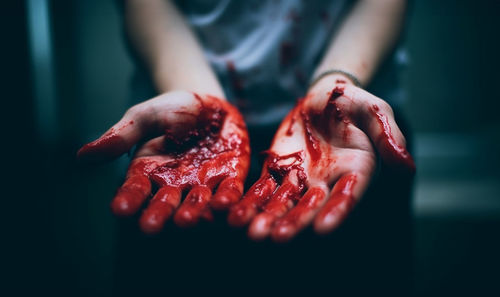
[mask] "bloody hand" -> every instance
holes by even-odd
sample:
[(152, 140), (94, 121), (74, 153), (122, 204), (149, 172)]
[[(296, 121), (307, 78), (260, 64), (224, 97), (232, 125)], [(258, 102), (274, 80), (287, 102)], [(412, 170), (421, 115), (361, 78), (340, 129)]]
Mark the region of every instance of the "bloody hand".
[[(158, 189), (141, 215), (140, 224), (143, 231), (149, 233), (159, 232), (168, 218), (175, 212), (174, 221), (178, 226), (187, 226), (195, 224), (201, 217), (211, 218), (210, 206), (215, 209), (225, 209), (241, 198), (244, 182), (248, 169), (250, 152), (246, 127), (239, 112), (227, 102), (210, 96), (201, 97), (195, 94), (183, 92), (171, 92), (132, 107), (117, 124), (98, 139), (82, 147), (77, 154), (79, 159), (90, 162), (111, 159), (128, 151), (135, 145), (141, 142), (131, 162), (124, 184), (119, 189), (110, 206), (115, 214), (127, 216), (136, 213), (152, 193), (152, 187), (157, 185)], [(186, 198), (181, 202), (181, 197), (186, 193)]]
[(405, 139), (395, 122), (392, 110), (386, 102), (340, 79), (334, 83), (313, 89), (305, 98), (301, 99), (281, 124), (268, 151), (261, 177), (249, 190), (241, 201), (230, 209), (228, 220), (231, 225), (238, 226), (250, 224), (248, 232), (250, 237), (259, 241), (270, 235), (274, 241), (287, 241), (312, 222), (317, 233), (327, 233), (337, 227), (346, 217), (368, 186), (376, 165), (375, 147), (383, 161), (393, 169), (412, 174), (415, 169), (414, 162), (405, 148)]

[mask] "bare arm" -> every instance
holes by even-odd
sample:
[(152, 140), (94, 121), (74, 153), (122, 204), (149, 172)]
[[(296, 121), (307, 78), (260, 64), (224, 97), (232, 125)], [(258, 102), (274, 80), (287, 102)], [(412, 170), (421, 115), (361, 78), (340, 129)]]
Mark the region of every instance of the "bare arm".
[[(268, 151), (261, 177), (248, 191), (240, 202), (230, 210), (228, 222), (235, 226), (249, 225), (248, 234), (254, 241), (270, 237), (276, 241), (288, 241), (312, 223), (316, 232), (322, 234), (330, 232), (339, 226), (367, 190), (375, 171), (377, 154), (388, 168), (399, 176), (412, 176), (415, 171), (415, 165), (411, 156), (406, 149), (405, 138), (395, 121), (392, 109), (385, 101), (348, 82), (351, 78), (343, 74), (333, 74), (324, 76), (312, 86), (308, 93), (283, 120)], [(404, 0), (360, 0), (346, 18), (338, 33), (333, 39), (324, 58), (316, 71), (316, 75), (332, 69), (338, 69), (352, 74), (358, 78), (363, 87), (368, 84), (380, 62), (393, 46), (399, 34), (405, 7)]]
[[(362, 86), (368, 85), (377, 68), (388, 52), (392, 49), (400, 34), (406, 7), (406, 0), (360, 0), (355, 5), (352, 10), (343, 23), (340, 29), (336, 35), (332, 40), (324, 57), (315, 72), (314, 78), (321, 73), (330, 69), (340, 69), (350, 73), (358, 78)], [(334, 77), (332, 77), (325, 80), (330, 80)]]
[(170, 1), (162, 0), (125, 0), (125, 19), (128, 36), (132, 45), (149, 68), (156, 88), (159, 93), (175, 90), (181, 90), (213, 95), (220, 98), (225, 98), (223, 91), (213, 71), (204, 56), (201, 48), (192, 32), (175, 6)]

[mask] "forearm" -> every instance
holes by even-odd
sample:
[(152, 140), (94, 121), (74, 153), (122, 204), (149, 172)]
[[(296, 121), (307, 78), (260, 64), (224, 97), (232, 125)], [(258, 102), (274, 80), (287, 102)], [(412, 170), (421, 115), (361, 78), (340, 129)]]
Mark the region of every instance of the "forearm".
[(206, 94), (210, 94), (222, 98), (226, 98), (215, 74), (206, 60), (202, 50), (194, 35), (175, 6), (170, 1), (160, 0), (127, 0), (125, 4), (125, 20), (128, 37), (133, 47), (150, 70), (155, 87), (159, 93), (175, 90), (183, 90)]
[(333, 69), (339, 69), (350, 73), (357, 77), (362, 86), (368, 85), (379, 65), (388, 53), (394, 46), (400, 34), (406, 7), (406, 0), (360, 0), (355, 5), (350, 13), (344, 21), (336, 35), (330, 43), (325, 55), (313, 76), (313, 78), (324, 72)]

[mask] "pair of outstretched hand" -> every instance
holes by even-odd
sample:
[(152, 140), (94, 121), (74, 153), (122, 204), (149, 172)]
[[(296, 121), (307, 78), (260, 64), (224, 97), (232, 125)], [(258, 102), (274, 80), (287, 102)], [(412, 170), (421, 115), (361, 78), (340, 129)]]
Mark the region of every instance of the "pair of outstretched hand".
[(338, 80), (332, 87), (309, 94), (301, 100), (282, 122), (268, 151), (260, 179), (243, 195), (243, 189), (250, 162), (249, 138), (243, 118), (238, 110), (225, 101), (211, 96), (205, 96), (184, 92), (172, 92), (164, 94), (130, 108), (119, 122), (98, 139), (80, 149), (77, 157), (83, 161), (97, 162), (116, 158), (137, 146), (124, 183), (118, 190), (110, 206), (115, 214), (126, 216), (136, 214), (151, 196), (140, 218), (140, 226), (145, 233), (158, 233), (170, 216), (178, 226), (192, 226), (202, 219), (211, 219), (213, 210), (229, 210), (228, 223), (234, 226), (249, 225), (248, 234), (252, 239), (260, 240), (269, 236), (276, 241), (287, 241), (312, 222), (317, 233), (327, 233), (336, 228), (348, 214), (367, 188), (376, 167), (376, 149), (383, 162), (396, 169), (411, 172), (415, 170), (413, 160), (405, 148), (405, 139), (395, 122), (392, 110), (386, 102), (357, 87)]

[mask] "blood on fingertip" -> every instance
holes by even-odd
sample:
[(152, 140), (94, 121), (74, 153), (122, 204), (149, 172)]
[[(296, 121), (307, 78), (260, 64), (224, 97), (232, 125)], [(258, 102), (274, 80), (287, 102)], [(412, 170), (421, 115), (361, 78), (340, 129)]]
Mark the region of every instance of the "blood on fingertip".
[(288, 241), (295, 235), (296, 231), (296, 227), (288, 221), (281, 221), (276, 224), (276, 227), (273, 228), (271, 232), (272, 239), (276, 242), (284, 243)]
[(332, 231), (334, 229), (345, 219), (350, 211), (354, 206), (356, 202), (356, 199), (354, 195), (354, 188), (357, 182), (357, 177), (354, 173), (349, 175), (342, 177), (335, 185), (329, 199), (323, 208), (318, 214), (315, 220), (315, 231), (320, 234), (325, 234)]
[(94, 141), (83, 146), (77, 153), (77, 158), (82, 161), (94, 163), (95, 162), (100, 162), (118, 157), (129, 149), (126, 142), (121, 136), (117, 135), (114, 131), (110, 131), (98, 139)]
[(183, 211), (177, 211), (174, 217), (174, 221), (177, 226), (182, 227), (188, 227), (192, 226), (196, 223), (192, 214), (190, 211), (185, 210)]
[(92, 163), (96, 162), (100, 162), (113, 159), (123, 154), (129, 150), (129, 146), (123, 137), (119, 135), (122, 130), (134, 124), (134, 120), (130, 120), (130, 121), (122, 125), (117, 128), (112, 128), (108, 131), (102, 136), (98, 139), (83, 146), (77, 153), (77, 158), (82, 161)]
[(388, 165), (392, 166), (393, 169), (400, 169), (396, 167), (401, 167), (406, 168), (408, 172), (412, 174), (416, 171), (416, 167), (413, 158), (404, 146), (398, 144), (395, 139), (392, 133), (391, 128), (388, 121), (387, 115), (381, 113), (379, 107), (375, 104), (373, 104), (370, 109), (372, 113), (375, 117), (382, 131), (375, 142), (382, 147), (378, 150), (383, 160), (389, 163)]
[(200, 185), (195, 187), (190, 191), (185, 199), (182, 204), (177, 211), (174, 217), (174, 221), (178, 226), (185, 227), (191, 226), (197, 223), (204, 214), (211, 196), (211, 189), (203, 185)]
[(241, 199), (243, 187), (243, 182), (242, 182), (236, 178), (228, 178), (220, 183), (218, 187), (217, 191), (210, 201), (210, 204), (214, 210), (225, 210), (229, 208), (233, 204), (237, 202), (240, 197)]
[(250, 188), (239, 203), (231, 207), (228, 218), (228, 223), (235, 227), (240, 227), (246, 225), (255, 215), (261, 206), (268, 202), (272, 194), (275, 190), (277, 186), (275, 179), (268, 173), (266, 173)]
[(139, 221), (142, 230), (146, 233), (152, 234), (160, 232), (166, 220), (171, 217), (171, 216), (179, 204), (181, 195), (179, 188), (167, 186), (159, 189), (155, 195), (150, 202), (148, 206), (143, 212)]

